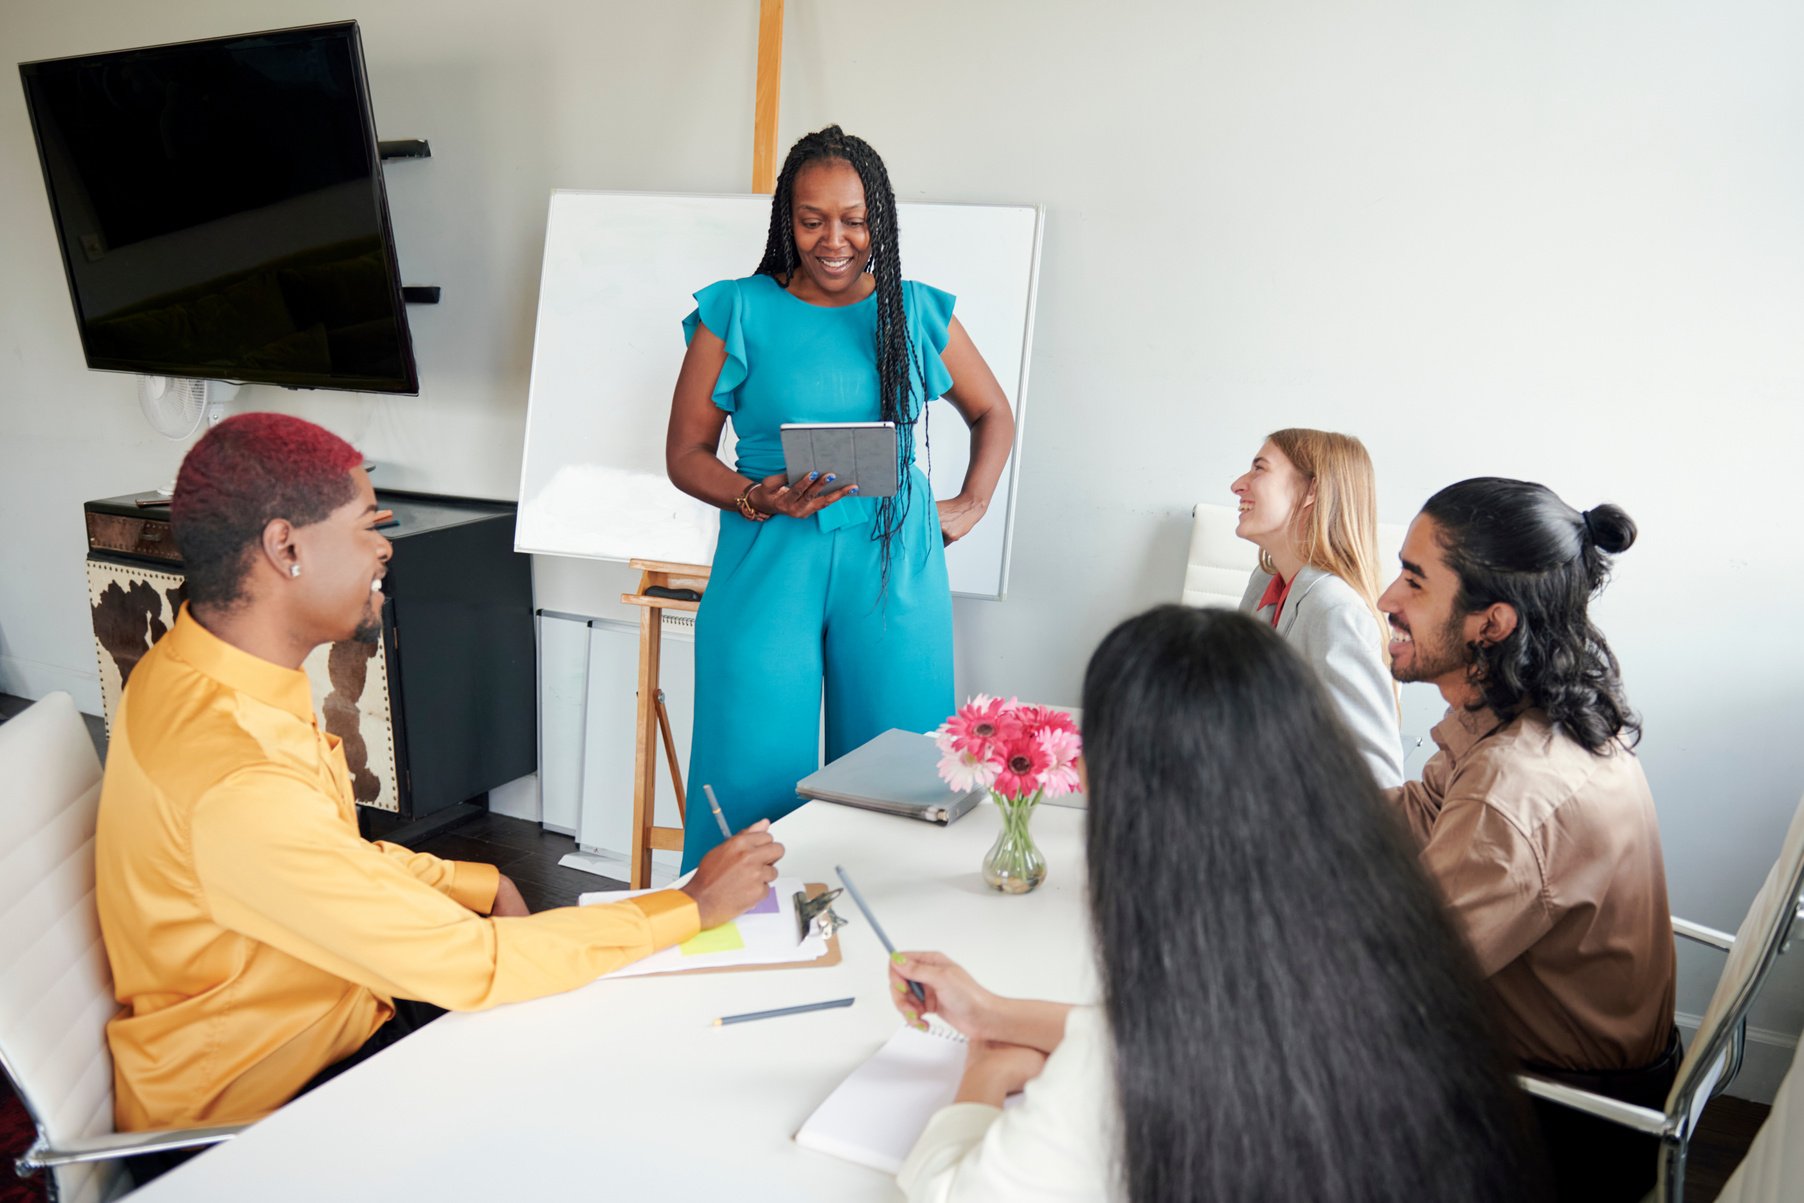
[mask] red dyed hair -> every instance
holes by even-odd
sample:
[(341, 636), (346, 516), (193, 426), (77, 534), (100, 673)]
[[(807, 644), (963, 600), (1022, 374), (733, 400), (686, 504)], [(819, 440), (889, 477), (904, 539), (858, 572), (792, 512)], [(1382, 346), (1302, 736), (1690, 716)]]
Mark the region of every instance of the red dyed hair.
[(231, 416), (209, 430), (185, 456), (178, 474), (171, 507), (172, 530), (183, 555), (189, 600), (205, 606), (228, 606), (239, 600), (246, 562), (269, 522), (280, 517), (298, 527), (318, 522), (356, 495), (350, 472), (363, 464), (362, 454), (349, 443), (321, 427), (301, 419), (273, 412)]

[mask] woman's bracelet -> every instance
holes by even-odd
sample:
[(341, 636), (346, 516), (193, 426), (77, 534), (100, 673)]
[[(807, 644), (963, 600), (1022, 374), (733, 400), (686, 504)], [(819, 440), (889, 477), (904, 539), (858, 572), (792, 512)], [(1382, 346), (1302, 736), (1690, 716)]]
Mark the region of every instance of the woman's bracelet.
[(752, 505), (750, 500), (751, 494), (764, 483), (760, 480), (753, 480), (735, 499), (735, 504), (744, 517), (755, 522), (767, 521), (770, 515), (759, 510)]

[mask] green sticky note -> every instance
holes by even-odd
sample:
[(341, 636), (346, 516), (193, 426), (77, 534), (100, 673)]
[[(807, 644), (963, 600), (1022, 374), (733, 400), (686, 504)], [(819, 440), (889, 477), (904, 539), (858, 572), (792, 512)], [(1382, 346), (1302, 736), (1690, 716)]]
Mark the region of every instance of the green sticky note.
[(679, 946), (684, 956), (740, 950), (745, 947), (744, 939), (735, 922), (729, 922), (714, 928), (702, 931)]

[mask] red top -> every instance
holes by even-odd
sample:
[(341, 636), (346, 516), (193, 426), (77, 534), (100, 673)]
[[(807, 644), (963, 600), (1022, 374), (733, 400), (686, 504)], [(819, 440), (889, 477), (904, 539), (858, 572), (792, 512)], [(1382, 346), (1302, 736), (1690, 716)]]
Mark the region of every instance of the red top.
[(1259, 602), (1256, 609), (1262, 609), (1269, 605), (1274, 607), (1271, 619), (1272, 626), (1276, 628), (1284, 605), (1288, 597), (1292, 582), (1287, 582), (1280, 577), (1274, 574)]

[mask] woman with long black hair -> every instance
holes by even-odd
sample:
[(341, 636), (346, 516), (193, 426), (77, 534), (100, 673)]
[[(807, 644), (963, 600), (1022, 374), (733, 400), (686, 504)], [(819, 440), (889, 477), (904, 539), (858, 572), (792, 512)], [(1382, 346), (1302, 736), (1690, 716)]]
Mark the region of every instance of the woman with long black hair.
[[(905, 953), (891, 970), (898, 1008), (919, 1024), (905, 979), (925, 985), (927, 1008), (971, 1039), (957, 1101), (933, 1118), (899, 1176), (911, 1200), (1394, 1200), (1516, 1203), (1545, 1197), (1544, 1173), (1471, 963), (1311, 670), (1266, 624), (1236, 613), (1166, 605), (1120, 624), (1092, 656), (1083, 688), (1090, 912), (1104, 994), (1100, 1007), (1079, 1007), (996, 997), (939, 954)], [(1020, 1106), (1001, 1112), (1004, 1096), (1026, 1086)]]
[[(952, 295), (902, 277), (894, 194), (882, 161), (868, 144), (834, 126), (803, 137), (790, 151), (777, 181), (766, 248), (754, 276), (715, 283), (695, 295), (699, 307), (684, 322), (689, 347), (676, 386), (667, 438), (667, 470), (674, 485), (722, 510), (719, 540), (697, 621), (695, 717), (689, 781), (713, 785), (733, 830), (795, 808), (795, 783), (817, 767), (824, 677), (827, 759), (834, 759), (892, 727), (930, 732), (953, 708), (950, 594), (943, 548), (969, 531), (984, 513), (1013, 444), (1014, 424), (1006, 396), (956, 317)], [(778, 429), (788, 422), (895, 422), (898, 487), (893, 498), (859, 497), (829, 476), (788, 485)], [(930, 400), (944, 396), (972, 430), (970, 465), (958, 497), (937, 502), (916, 457), (912, 426)], [(709, 809), (697, 806), (686, 829), (683, 865), (692, 867), (721, 837)], [(717, 454), (729, 413), (737, 436), (737, 463), (729, 468)]]

